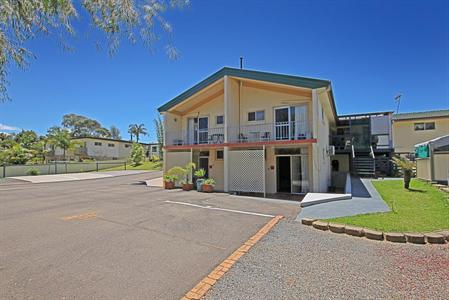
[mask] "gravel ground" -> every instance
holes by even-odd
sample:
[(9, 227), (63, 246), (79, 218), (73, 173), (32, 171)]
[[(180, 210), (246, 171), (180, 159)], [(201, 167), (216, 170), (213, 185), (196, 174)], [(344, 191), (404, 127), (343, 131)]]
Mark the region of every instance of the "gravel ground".
[(449, 299), (449, 244), (439, 246), (400, 244), (373, 241), (320, 231), (286, 219), (280, 223), (229, 271), (207, 294), (206, 299), (341, 299), (377, 299), (382, 298), (405, 299)]

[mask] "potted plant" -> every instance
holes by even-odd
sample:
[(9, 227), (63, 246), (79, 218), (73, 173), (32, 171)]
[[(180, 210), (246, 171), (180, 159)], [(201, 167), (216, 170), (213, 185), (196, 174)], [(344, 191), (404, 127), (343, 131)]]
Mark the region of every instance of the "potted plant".
[(210, 193), (214, 191), (215, 181), (213, 178), (209, 178), (205, 180), (202, 186), (202, 191), (208, 193)]
[(177, 180), (176, 176), (170, 175), (165, 175), (163, 176), (164, 184), (165, 189), (174, 189), (175, 187), (175, 181)]
[[(183, 178), (185, 171), (182, 167), (176, 166), (167, 171), (165, 175), (167, 175), (168, 182), (173, 182), (173, 186), (173, 188), (177, 186), (176, 184), (180, 178)], [(171, 186), (172, 184), (168, 184)]]
[(201, 169), (194, 171), (194, 176), (197, 178), (196, 183), (197, 187), (197, 191), (201, 192), (200, 191), (202, 190), (202, 186), (204, 183), (204, 178), (206, 174), (206, 170), (202, 169)]
[(191, 178), (190, 177), (191, 173), (193, 168), (195, 168), (195, 164), (192, 162), (191, 162), (187, 164), (184, 169), (185, 173), (184, 172), (185, 178), (185, 179), (181, 181), (182, 189), (185, 191), (189, 191), (193, 189), (193, 183)]
[(402, 169), (403, 176), (404, 182), (404, 187), (405, 189), (409, 189), (409, 187), (412, 175), (413, 170), (415, 166), (414, 162), (408, 159), (400, 157), (394, 157), (393, 160), (396, 165)]

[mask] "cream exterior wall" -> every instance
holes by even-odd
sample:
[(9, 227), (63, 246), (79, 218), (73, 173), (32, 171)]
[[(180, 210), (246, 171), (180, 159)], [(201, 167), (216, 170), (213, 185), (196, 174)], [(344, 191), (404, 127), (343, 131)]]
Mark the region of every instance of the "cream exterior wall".
[(345, 154), (339, 154), (331, 156), (331, 161), (333, 160), (337, 160), (339, 163), (339, 171), (342, 172), (350, 172), (350, 168), (349, 155)]
[(331, 172), (330, 157), (327, 153), (329, 145), (330, 121), (327, 115), (324, 111), (323, 102), (326, 101), (327, 94), (313, 89), (312, 95), (313, 121), (314, 119), (313, 128), (313, 136), (317, 138), (317, 143), (312, 144), (313, 175), (312, 190), (314, 192), (327, 192), (331, 179)]
[(190, 162), (191, 162), (191, 152), (189, 151), (183, 152), (179, 151), (179, 152), (170, 151), (166, 151), (164, 156), (164, 173), (165, 173), (170, 169), (176, 166), (184, 167), (185, 166)]
[(441, 181), (445, 181), (449, 180), (449, 153), (434, 153), (433, 156), (434, 173), (434, 177), (433, 180)]
[(424, 159), (417, 159), (416, 162), (416, 177), (422, 179), (431, 181), (431, 171), (430, 166), (431, 160), (428, 158)]
[[(241, 88), (241, 96), (239, 114), (240, 115), (238, 119), (241, 126), (260, 124), (264, 124), (268, 123), (271, 124), (275, 122), (274, 117), (274, 108), (283, 107), (307, 104), (308, 112), (309, 129), (311, 126), (312, 120), (311, 97), (299, 95), (294, 95), (289, 92), (272, 91), (260, 88), (250, 87), (243, 85)], [(248, 121), (248, 113), (261, 110), (265, 111), (265, 121)]]
[[(396, 153), (409, 153), (414, 152), (414, 145), (439, 137), (449, 134), (449, 117), (447, 118), (422, 119), (410, 120), (398, 121), (394, 121), (392, 126), (393, 128), (393, 142), (394, 148)], [(414, 131), (414, 123), (421, 123), (423, 122), (435, 122), (436, 130), (432, 130)]]
[(216, 154), (217, 150), (224, 150), (222, 149), (215, 149), (209, 151), (209, 176), (215, 180), (216, 182), (215, 189), (219, 191), (223, 191), (224, 189), (224, 159), (218, 159), (216, 158)]

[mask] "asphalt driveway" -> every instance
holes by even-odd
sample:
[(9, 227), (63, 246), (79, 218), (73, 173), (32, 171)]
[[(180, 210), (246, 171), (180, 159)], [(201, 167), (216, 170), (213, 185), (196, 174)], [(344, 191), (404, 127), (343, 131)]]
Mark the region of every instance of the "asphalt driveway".
[(143, 180), (159, 177), (161, 172), (80, 181), (34, 184), (0, 184), (0, 298), (17, 299), (175, 299), (179, 298), (252, 235), (270, 219), (269, 215), (281, 214), (291, 218), (295, 217), (299, 209), (298, 203), (292, 202), (258, 200), (231, 196), (224, 194), (205, 194), (193, 192), (167, 191), (138, 184)]

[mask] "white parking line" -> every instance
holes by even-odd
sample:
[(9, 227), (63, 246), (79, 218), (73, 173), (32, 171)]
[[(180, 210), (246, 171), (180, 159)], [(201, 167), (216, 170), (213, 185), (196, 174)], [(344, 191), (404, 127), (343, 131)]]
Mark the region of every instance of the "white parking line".
[(243, 211), (230, 209), (214, 207), (210, 206), (204, 206), (190, 203), (184, 202), (180, 202), (167, 200), (164, 202), (168, 203), (184, 205), (189, 206), (206, 209), (223, 211), (230, 212), (238, 213), (243, 214), (249, 215), (260, 216), (265, 217), (272, 218), (276, 217), (274, 215), (258, 213), (254, 212)]

